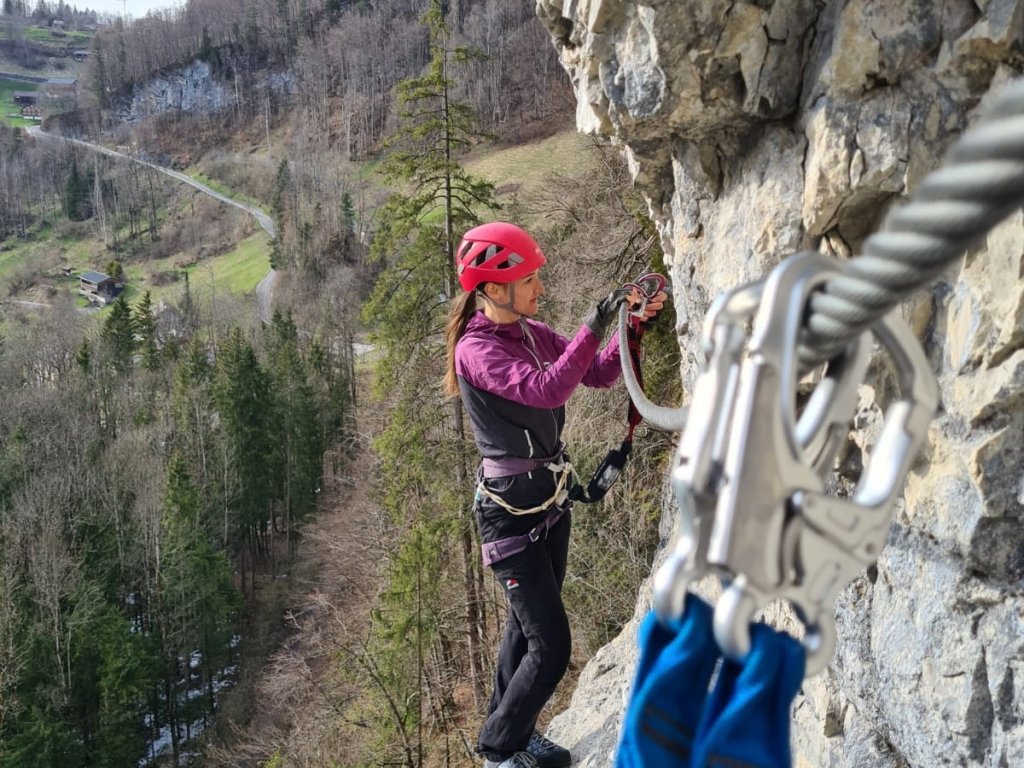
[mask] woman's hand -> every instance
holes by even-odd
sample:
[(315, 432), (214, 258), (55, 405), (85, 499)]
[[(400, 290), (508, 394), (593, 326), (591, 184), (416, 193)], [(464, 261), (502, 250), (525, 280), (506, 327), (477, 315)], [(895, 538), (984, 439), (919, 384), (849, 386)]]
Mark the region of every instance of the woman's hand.
[[(639, 306), (643, 300), (643, 295), (637, 288), (617, 288), (609, 293), (607, 297), (599, 301), (596, 307), (584, 321), (599, 337), (603, 337), (606, 330), (614, 321), (620, 305), (626, 303), (630, 308)], [(666, 292), (660, 290), (656, 295), (647, 300), (641, 322), (647, 322), (654, 318), (663, 308), (668, 297)]]
[[(663, 309), (668, 297), (666, 292), (660, 291), (655, 296), (648, 300), (644, 310), (644, 316), (640, 322), (647, 322), (651, 320)], [(638, 291), (634, 290), (630, 297), (631, 303), (637, 304), (643, 299)]]

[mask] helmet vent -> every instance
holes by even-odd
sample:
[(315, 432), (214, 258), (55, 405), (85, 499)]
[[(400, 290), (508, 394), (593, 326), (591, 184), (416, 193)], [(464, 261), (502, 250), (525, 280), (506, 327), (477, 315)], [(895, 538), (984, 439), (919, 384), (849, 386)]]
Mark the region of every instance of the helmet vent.
[(501, 248), (500, 246), (494, 244), (490, 245), (484, 250), (477, 254), (473, 261), (473, 266), (479, 267), (490, 260), (500, 252)]

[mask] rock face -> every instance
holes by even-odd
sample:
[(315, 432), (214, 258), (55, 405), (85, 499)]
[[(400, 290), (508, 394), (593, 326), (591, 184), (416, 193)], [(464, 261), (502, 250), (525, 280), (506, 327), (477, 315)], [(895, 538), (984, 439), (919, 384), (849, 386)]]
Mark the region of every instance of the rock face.
[[(219, 80), (214, 76), (208, 63), (197, 60), (188, 66), (149, 80), (144, 84), (136, 86), (130, 95), (119, 102), (115, 110), (117, 122), (129, 124), (167, 114), (212, 114), (232, 108), (236, 103), (237, 95), (231, 83)], [(294, 77), (287, 74), (272, 74), (268, 81), (268, 87), (274, 94), (287, 94), (294, 89)]]
[[(576, 88), (578, 129), (610, 138), (625, 151), (636, 183), (645, 195), (672, 270), (684, 360), (700, 359), (700, 327), (710, 302), (724, 290), (763, 274), (796, 250), (815, 249), (841, 257), (855, 255), (888, 209), (939, 163), (946, 149), (985, 109), (987, 98), (1024, 68), (1024, 0), (855, 0), (725, 1), (538, 0), (537, 6)], [(943, 400), (924, 458), (914, 467), (878, 565), (847, 587), (836, 608), (840, 645), (827, 671), (807, 681), (794, 709), (794, 764), (816, 768), (930, 768), (942, 766), (1024, 766), (1024, 217), (1019, 210), (902, 309), (929, 355), (940, 382)], [(636, 620), (585, 669), (570, 709), (556, 717), (549, 734), (573, 748), (580, 766), (610, 766), (635, 661)], [(854, 451), (870, 448), (888, 385), (878, 380), (864, 387)], [(650, 606), (649, 586), (641, 593), (637, 617)], [(688, 389), (697, 370), (687, 367), (681, 373)], [(670, 539), (672, 515), (665, 515), (664, 540)]]

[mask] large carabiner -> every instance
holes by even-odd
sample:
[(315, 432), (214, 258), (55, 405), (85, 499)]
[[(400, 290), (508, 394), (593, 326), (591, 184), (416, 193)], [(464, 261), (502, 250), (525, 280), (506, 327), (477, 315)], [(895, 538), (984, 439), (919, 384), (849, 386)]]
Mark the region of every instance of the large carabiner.
[[(655, 608), (663, 618), (679, 614), (689, 582), (705, 573), (716, 573), (727, 586), (715, 610), (715, 638), (726, 655), (742, 659), (749, 647), (749, 624), (757, 610), (778, 597), (790, 600), (806, 629), (807, 675), (818, 673), (832, 656), (835, 639), (833, 604), (837, 592), (866, 565), (875, 560), (888, 532), (891, 510), (938, 405), (938, 388), (920, 347), (907, 327), (891, 313), (871, 329), (896, 366), (902, 398), (888, 409), (881, 437), (851, 499), (840, 499), (825, 493), (826, 479), (846, 440), (867, 366), (872, 332), (852, 340), (843, 353), (831, 361), (797, 418), (798, 338), (810, 294), (843, 270), (841, 265), (815, 253), (802, 253), (779, 264), (766, 281), (732, 292), (714, 307), (705, 328), (706, 363), (699, 375), (688, 420), (677, 453), (672, 483), (681, 515), (680, 541), (655, 579)], [(753, 330), (748, 341), (744, 327), (753, 316)]]
[(689, 412), (694, 416), (687, 418), (677, 449), (671, 484), (679, 512), (679, 529), (674, 548), (654, 576), (654, 610), (663, 623), (682, 615), (685, 598), (690, 582), (708, 572), (707, 554), (717, 498), (721, 483), (726, 440), (729, 430), (738, 371), (746, 335), (744, 326), (759, 304), (765, 281), (758, 281), (721, 295), (714, 301), (705, 318), (702, 341), (705, 360), (695, 384)]

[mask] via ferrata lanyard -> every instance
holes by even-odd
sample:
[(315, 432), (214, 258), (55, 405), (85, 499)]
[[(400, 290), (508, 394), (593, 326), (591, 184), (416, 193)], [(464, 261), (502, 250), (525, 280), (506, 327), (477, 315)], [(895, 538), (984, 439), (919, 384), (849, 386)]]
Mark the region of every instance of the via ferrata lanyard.
[[(620, 322), (619, 334), (624, 333), (627, 341), (630, 365), (642, 389), (643, 381), (640, 354), (640, 344), (646, 328), (645, 313), (648, 303), (660, 293), (666, 290), (667, 282), (665, 277), (656, 273), (645, 273), (634, 281), (623, 285), (624, 289), (631, 292), (638, 299), (630, 303), (626, 323)], [(628, 432), (619, 447), (610, 451), (604, 458), (585, 487), (579, 483), (574, 486), (569, 498), (586, 503), (594, 503), (601, 500), (618, 479), (625, 467), (632, 449), (632, 442), (635, 429), (642, 421), (642, 417), (630, 397), (627, 409)]]
[[(1024, 77), (998, 93), (983, 121), (960, 137), (941, 167), (920, 181), (912, 199), (891, 209), (881, 230), (863, 241), (864, 254), (839, 263), (808, 252), (787, 259), (766, 280), (723, 295), (712, 307), (704, 327), (705, 363), (697, 381), (689, 412), (650, 404), (624, 370), (627, 386), (646, 420), (663, 429), (683, 430), (671, 482), (681, 516), (677, 545), (655, 576), (655, 611), (659, 629), (641, 632), (641, 662), (624, 728), (619, 765), (684, 768), (788, 767), (789, 706), (803, 673), (814, 675), (824, 669), (835, 647), (834, 600), (849, 580), (876, 560), (890, 528), (892, 507), (938, 407), (938, 388), (925, 355), (908, 327), (895, 316), (900, 302), (928, 284), (1024, 200), (1024, 152), (1020, 124), (1024, 111)], [(631, 745), (645, 739), (661, 739), (641, 695), (654, 685), (676, 638), (698, 636), (685, 628), (700, 605), (687, 586), (704, 574), (719, 576), (725, 589), (714, 608), (711, 633), (722, 658), (709, 696), (701, 673), (666, 686), (657, 707), (664, 713), (701, 711), (688, 756), (639, 758)], [(843, 499), (827, 493), (826, 478), (847, 437), (872, 338), (888, 353), (901, 394), (887, 409), (883, 426), (852, 495)], [(777, 597), (789, 601), (806, 630), (802, 644), (765, 626), (750, 624), (755, 612)], [(804, 366), (829, 361), (823, 376), (797, 418), (796, 381)], [(707, 632), (699, 640), (681, 641), (683, 653), (705, 654)], [(754, 328), (748, 339), (744, 325), (752, 320)]]

